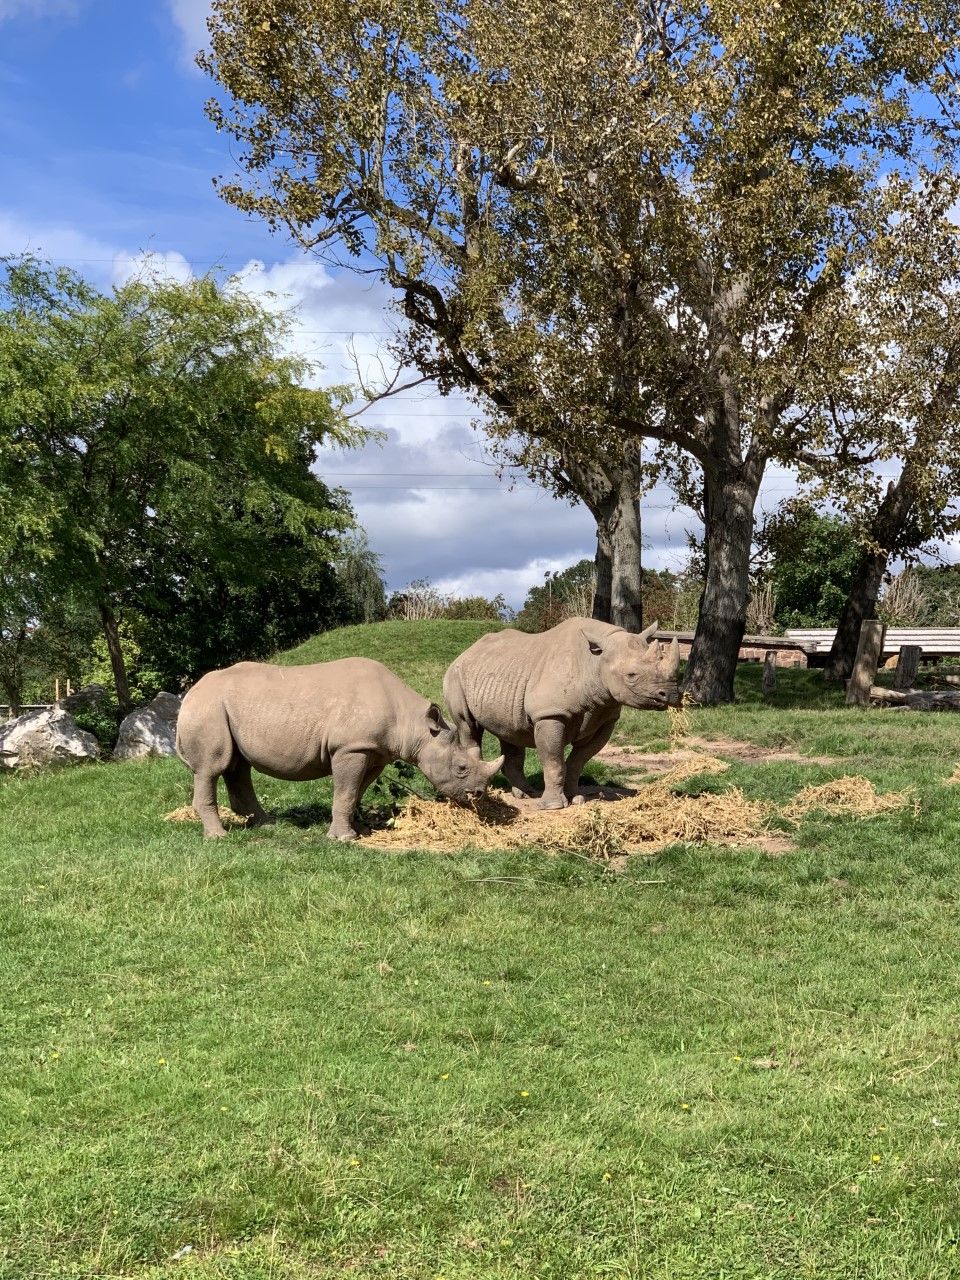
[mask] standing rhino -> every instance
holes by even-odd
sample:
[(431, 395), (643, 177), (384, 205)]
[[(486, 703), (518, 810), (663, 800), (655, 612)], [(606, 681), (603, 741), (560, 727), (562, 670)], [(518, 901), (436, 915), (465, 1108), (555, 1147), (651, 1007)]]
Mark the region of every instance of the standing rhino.
[[(533, 795), (523, 772), (525, 747), (535, 746), (541, 759), (545, 785), (540, 808), (560, 809), (577, 797), (581, 768), (608, 742), (622, 707), (663, 710), (680, 702), (676, 679), (680, 652), (675, 639), (666, 655), (652, 638), (657, 622), (638, 635), (595, 620), (574, 617), (539, 635), (508, 629), (483, 636), (455, 660), (444, 677), (444, 696), (466, 749), (479, 750), (485, 729), (499, 738), (505, 761), (503, 772), (517, 794)], [(566, 745), (573, 746), (565, 763)]]
[(246, 661), (206, 675), (185, 695), (177, 723), (177, 753), (195, 775), (193, 805), (208, 837), (225, 836), (216, 803), (217, 781), (223, 775), (232, 809), (255, 825), (271, 821), (259, 803), (252, 786), (251, 767), (274, 777), (297, 782), (333, 775), (333, 819), (327, 835), (334, 839), (355, 840), (351, 819), (362, 795), (389, 762), (400, 759), (417, 765), (442, 795), (462, 801), (482, 793), (503, 761), (483, 762), (478, 749), (461, 749), (455, 730), (446, 724), (438, 707), (422, 697), (379, 662), (363, 658), (349, 658), (320, 664), (284, 667)]

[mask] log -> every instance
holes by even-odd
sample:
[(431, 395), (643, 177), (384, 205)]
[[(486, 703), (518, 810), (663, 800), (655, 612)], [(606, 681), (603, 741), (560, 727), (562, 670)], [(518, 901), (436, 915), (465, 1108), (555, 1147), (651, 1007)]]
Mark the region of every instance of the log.
[(871, 691), (876, 675), (883, 647), (884, 636), (886, 628), (881, 622), (875, 619), (866, 619), (862, 623), (856, 656), (852, 674), (847, 684), (846, 704), (850, 705), (867, 706), (870, 701)]
[(870, 700), (873, 704), (894, 709), (908, 709), (930, 711), (960, 711), (960, 691), (947, 690), (938, 692), (910, 690), (906, 692), (875, 686), (870, 689)]
[(894, 684), (895, 690), (906, 690), (912, 688), (915, 682), (922, 653), (922, 646), (911, 644), (901, 646), (898, 659)]
[(777, 683), (777, 654), (775, 650), (769, 650), (765, 653), (762, 678), (762, 694), (767, 697), (776, 691)]

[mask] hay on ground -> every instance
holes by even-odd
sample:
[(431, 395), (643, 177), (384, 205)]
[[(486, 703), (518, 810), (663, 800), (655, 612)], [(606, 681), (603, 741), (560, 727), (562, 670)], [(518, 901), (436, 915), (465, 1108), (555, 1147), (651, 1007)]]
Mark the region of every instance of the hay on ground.
[(450, 852), (469, 847), (484, 850), (509, 850), (537, 847), (559, 852), (570, 852), (606, 861), (628, 852), (655, 852), (674, 842), (740, 845), (754, 843), (765, 835), (768, 811), (764, 803), (748, 800), (737, 787), (719, 794), (675, 794), (670, 787), (682, 778), (728, 769), (724, 762), (705, 758), (695, 770), (686, 762), (676, 770), (680, 777), (665, 776), (639, 790), (637, 794), (613, 801), (588, 802), (561, 810), (523, 809), (505, 793), (487, 793), (471, 809), (413, 796), (390, 829), (372, 831), (366, 842), (380, 846)]
[[(187, 805), (170, 812), (163, 817), (163, 821), (176, 822), (199, 822), (199, 818), (192, 806)], [(221, 820), (225, 826), (246, 826), (249, 820), (246, 816), (238, 815), (228, 808), (223, 806), (218, 806), (218, 810)]]
[(782, 816), (795, 823), (815, 809), (829, 815), (851, 815), (866, 817), (903, 808), (915, 802), (912, 789), (901, 792), (878, 793), (871, 782), (862, 776), (845, 776), (817, 786), (807, 786), (797, 793), (792, 802), (781, 810)]

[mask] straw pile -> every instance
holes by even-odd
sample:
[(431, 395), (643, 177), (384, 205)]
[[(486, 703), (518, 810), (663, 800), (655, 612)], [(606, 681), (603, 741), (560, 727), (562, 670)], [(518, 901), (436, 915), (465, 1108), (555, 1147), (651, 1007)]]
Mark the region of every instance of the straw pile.
[(866, 817), (903, 808), (916, 803), (911, 788), (901, 792), (877, 793), (872, 783), (862, 776), (845, 776), (817, 786), (807, 786), (797, 793), (792, 802), (780, 811), (782, 816), (795, 823), (815, 809), (829, 815), (851, 814), (860, 817)]
[(670, 788), (678, 782), (698, 774), (725, 772), (730, 766), (706, 755), (697, 761), (685, 761), (634, 795), (611, 802), (589, 802), (562, 810), (522, 809), (504, 793), (489, 793), (470, 808), (413, 797), (390, 829), (374, 831), (364, 842), (383, 847), (451, 851), (469, 848), (485, 850), (511, 850), (536, 847), (608, 861), (627, 852), (654, 852), (676, 842), (739, 845), (753, 843), (765, 834), (768, 811), (764, 804), (747, 799), (737, 787), (720, 794), (676, 795)]
[[(199, 818), (193, 807), (188, 805), (179, 808), (165, 815), (162, 820), (172, 822), (198, 822)], [(221, 820), (225, 826), (246, 826), (248, 821), (247, 817), (238, 815), (228, 808), (223, 806), (218, 806), (218, 810)]]

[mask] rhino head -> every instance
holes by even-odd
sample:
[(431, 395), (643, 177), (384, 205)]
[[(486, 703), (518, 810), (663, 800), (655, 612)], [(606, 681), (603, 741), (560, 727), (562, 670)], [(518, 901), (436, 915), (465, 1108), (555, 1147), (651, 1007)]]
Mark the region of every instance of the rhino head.
[(493, 777), (504, 764), (504, 755), (488, 762), (483, 760), (478, 749), (462, 749), (456, 731), (446, 723), (438, 706), (432, 703), (426, 713), (428, 736), (421, 747), (416, 764), (442, 795), (461, 803), (483, 794)]
[(631, 708), (664, 710), (680, 704), (680, 698), (677, 677), (679, 665), (679, 646), (675, 638), (667, 651), (652, 638), (659, 624), (655, 622), (640, 634), (623, 631), (591, 635), (589, 627), (582, 631), (592, 661), (596, 661), (600, 683), (617, 703)]

